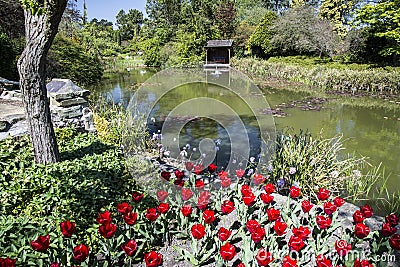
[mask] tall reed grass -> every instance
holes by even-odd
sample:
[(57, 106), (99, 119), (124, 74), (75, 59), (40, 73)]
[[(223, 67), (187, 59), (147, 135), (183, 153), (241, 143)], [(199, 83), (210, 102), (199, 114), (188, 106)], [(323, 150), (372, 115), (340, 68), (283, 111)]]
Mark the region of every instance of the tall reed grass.
[(400, 94), (400, 70), (393, 68), (389, 71), (382, 68), (364, 69), (338, 69), (325, 66), (322, 64), (317, 64), (312, 67), (306, 67), (296, 64), (273, 62), (252, 58), (241, 59), (233, 58), (231, 62), (232, 66), (241, 71), (253, 77), (262, 79), (273, 78), (283, 79), (302, 83), (330, 91), (353, 92), (361, 91), (371, 93), (384, 93), (394, 95)]

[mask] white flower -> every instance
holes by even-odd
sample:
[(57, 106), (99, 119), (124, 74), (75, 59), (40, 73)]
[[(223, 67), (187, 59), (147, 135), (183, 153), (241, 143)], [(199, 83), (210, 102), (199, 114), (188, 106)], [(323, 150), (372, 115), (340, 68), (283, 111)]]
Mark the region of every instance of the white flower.
[(173, 138), (173, 141), (176, 142), (178, 140), (175, 138)]
[(255, 159), (255, 157), (250, 157), (250, 162), (253, 163), (254, 163)]
[(332, 178), (337, 178), (339, 176), (339, 172), (335, 170), (331, 172), (330, 175)]
[(180, 153), (181, 157), (187, 157), (187, 153), (186, 150), (182, 150)]
[(151, 122), (155, 123), (155, 118), (153, 117), (151, 117)]
[(194, 146), (193, 151), (197, 151), (197, 147), (196, 149)]

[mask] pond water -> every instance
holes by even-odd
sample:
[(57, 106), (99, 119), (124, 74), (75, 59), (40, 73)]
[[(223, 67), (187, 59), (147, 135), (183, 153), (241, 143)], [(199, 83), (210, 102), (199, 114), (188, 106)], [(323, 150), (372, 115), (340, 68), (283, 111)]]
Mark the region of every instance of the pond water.
[[(297, 133), (301, 129), (310, 131), (313, 136), (321, 135), (327, 138), (342, 134), (345, 141), (344, 145), (346, 153), (353, 153), (358, 156), (368, 157), (371, 164), (378, 165), (381, 161), (386, 174), (390, 174), (387, 187), (393, 192), (399, 191), (400, 187), (400, 120), (400, 115), (398, 111), (388, 110), (381, 108), (367, 108), (344, 105), (338, 100), (331, 100), (322, 104), (318, 104), (317, 110), (304, 110), (297, 107), (282, 109), (288, 116), (274, 118), (277, 130), (293, 129), (293, 133)], [(102, 96), (127, 106), (138, 84), (143, 83), (157, 71), (150, 69), (134, 69), (127, 73), (121, 73), (113, 75), (96, 85), (91, 87), (92, 97)], [(174, 105), (187, 99), (206, 95), (217, 98), (239, 109), (243, 108), (243, 120), (247, 121), (246, 128), (249, 132), (249, 139), (253, 140), (252, 145), (251, 156), (256, 156), (258, 152), (259, 135), (251, 117), (245, 117), (247, 112), (240, 101), (223, 94), (220, 89), (208, 90), (200, 87), (196, 90), (183, 86), (166, 95), (164, 102), (167, 106), (169, 102)], [(205, 119), (191, 122), (186, 124), (184, 130), (186, 134), (179, 141), (180, 145), (192, 142), (194, 146), (198, 145), (198, 141), (205, 137), (215, 140), (220, 139), (224, 145), (226, 134), (224, 127), (212, 120)], [(271, 107), (286, 103), (292, 103), (306, 98), (308, 94), (279, 89), (264, 89), (263, 91), (268, 102)], [(230, 152), (231, 148), (228, 144), (225, 148), (221, 145), (220, 149)], [(193, 157), (199, 157), (193, 152)]]

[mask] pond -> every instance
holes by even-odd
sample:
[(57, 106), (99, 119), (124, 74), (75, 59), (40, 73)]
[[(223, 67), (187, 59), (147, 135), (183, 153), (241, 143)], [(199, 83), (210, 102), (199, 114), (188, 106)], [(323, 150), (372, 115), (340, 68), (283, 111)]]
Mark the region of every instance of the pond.
[[(270, 107), (282, 107), (281, 112), (274, 118), (277, 131), (291, 129), (293, 133), (299, 132), (300, 129), (307, 130), (314, 136), (321, 135), (327, 138), (342, 134), (345, 141), (344, 145), (346, 153), (353, 153), (358, 156), (366, 156), (371, 164), (378, 165), (382, 162), (386, 174), (390, 174), (387, 184), (392, 193), (400, 190), (400, 129), (399, 112), (388, 109), (360, 107), (342, 104), (340, 100), (318, 101), (310, 100), (308, 94), (286, 90), (271, 89), (262, 89)], [(144, 82), (154, 74), (157, 70), (149, 69), (131, 69), (131, 71), (112, 75), (98, 84), (89, 88), (92, 92), (92, 97), (102, 96), (121, 104), (127, 106), (137, 86)], [(221, 139), (222, 144), (226, 143), (224, 139), (227, 135), (224, 128), (213, 120), (206, 119), (196, 122), (195, 120), (186, 124), (184, 130), (187, 134), (178, 142), (182, 144), (191, 143), (195, 146), (199, 145), (198, 141), (205, 137), (215, 140)], [(190, 98), (206, 95), (217, 98), (240, 109), (241, 103), (225, 94), (219, 89), (208, 90), (200, 87), (196, 90), (183, 86), (166, 95), (163, 103), (168, 106), (168, 102), (172, 105)], [(244, 120), (248, 120), (246, 128), (249, 132), (249, 136), (251, 149), (250, 156), (257, 156), (257, 146), (259, 134), (252, 122), (252, 118), (244, 116)], [(221, 145), (219, 149), (228, 151), (232, 148)], [(200, 157), (194, 153), (192, 157)], [(221, 157), (222, 162), (225, 157)]]

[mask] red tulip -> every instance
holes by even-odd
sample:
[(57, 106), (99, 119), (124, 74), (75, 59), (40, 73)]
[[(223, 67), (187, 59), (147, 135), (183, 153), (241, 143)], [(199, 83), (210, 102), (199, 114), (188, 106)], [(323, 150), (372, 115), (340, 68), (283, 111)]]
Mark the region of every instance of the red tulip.
[(322, 201), (327, 200), (329, 198), (330, 194), (329, 190), (328, 190), (324, 188), (320, 188), (318, 193), (317, 194), (318, 199)]
[(70, 238), (74, 232), (76, 227), (75, 223), (68, 220), (65, 221), (60, 223), (60, 227), (62, 234), (65, 238)]
[(353, 219), (355, 223), (362, 223), (365, 219), (365, 217), (360, 210), (356, 210), (358, 211), (355, 211), (353, 215)]
[(183, 201), (187, 201), (188, 200), (192, 197), (194, 193), (188, 188), (182, 188), (181, 191), (181, 196)]
[(220, 254), (222, 258), (226, 261), (230, 261), (231, 260), (235, 257), (236, 253), (236, 248), (228, 242), (222, 246), (221, 246), (220, 250)]
[(245, 263), (240, 262), (236, 267), (247, 267), (243, 264)]
[(290, 197), (293, 198), (297, 198), (299, 197), (301, 192), (300, 188), (296, 187), (297, 186), (292, 186), (290, 189)]
[(99, 226), (99, 232), (104, 238), (109, 239), (113, 237), (117, 229), (117, 225), (115, 224), (103, 224)]
[(197, 204), (200, 209), (203, 209), (210, 203), (211, 193), (207, 191), (202, 191), (199, 196)]
[(373, 216), (373, 211), (372, 207), (368, 206), (370, 205), (366, 205), (362, 207), (361, 206), (361, 211), (364, 216), (364, 217), (369, 218)]
[(180, 179), (176, 179), (174, 182), (174, 186), (175, 185), (178, 187), (183, 187), (184, 185), (184, 180)]
[(280, 211), (273, 208), (270, 208), (267, 210), (268, 220), (272, 222), (273, 221), (275, 221), (280, 218)]
[(191, 228), (191, 232), (192, 236), (196, 239), (200, 239), (205, 236), (205, 226), (204, 226), (201, 224), (194, 224)]
[(195, 164), (194, 169), (195, 174), (199, 175), (200, 174), (203, 172), (204, 168), (204, 166), (202, 165), (196, 165)]
[(334, 203), (337, 207), (341, 207), (344, 203), (345, 205), (345, 200), (343, 198), (337, 197), (334, 199)]
[(143, 200), (144, 194), (140, 193), (136, 191), (132, 193), (132, 198), (135, 203), (137, 203), (141, 202), (142, 198)]
[(210, 164), (208, 167), (208, 171), (211, 173), (213, 173), (217, 170), (217, 166), (213, 164)]
[(164, 180), (169, 181), (171, 176), (171, 173), (166, 171), (162, 171), (161, 174), (161, 176)]
[(193, 208), (191, 206), (187, 205), (183, 206), (181, 209), (181, 213), (182, 211), (183, 216), (187, 217), (191, 215)]
[(104, 212), (99, 214), (99, 217), (95, 220), (100, 224), (110, 224), (112, 220), (111, 213), (112, 212), (106, 211)]
[(335, 243), (335, 248), (340, 257), (342, 257), (346, 256), (351, 249), (352, 249), (352, 245), (347, 243), (345, 240), (337, 240)]
[(123, 218), (126, 224), (130, 225), (134, 225), (136, 222), (138, 217), (138, 213), (134, 212), (130, 212), (128, 213), (123, 215)]
[(40, 252), (46, 252), (50, 245), (50, 236), (48, 235), (44, 236), (40, 236), (35, 240), (31, 241), (31, 246), (33, 250)]
[(333, 213), (337, 210), (337, 206), (334, 204), (330, 202), (325, 202), (323, 206), (324, 207), (324, 211), (327, 215), (331, 215)]
[(205, 223), (210, 224), (216, 219), (214, 211), (210, 210), (204, 210), (203, 213), (203, 218)]
[(160, 203), (157, 209), (158, 209), (158, 211), (162, 214), (166, 214), (164, 213), (168, 212), (169, 208), (169, 204), (167, 203)]
[(118, 212), (122, 214), (123, 215), (129, 212), (131, 212), (133, 207), (127, 203), (125, 202), (118, 204), (117, 207)]
[(255, 232), (256, 229), (261, 227), (261, 225), (255, 220), (249, 220), (246, 224), (246, 226), (247, 230), (251, 233)]
[(386, 216), (385, 221), (385, 222), (390, 224), (392, 226), (397, 226), (399, 223), (399, 218), (395, 215), (397, 214), (390, 214)]
[[(50, 266), (51, 267), (61, 267), (61, 264), (57, 262), (52, 262)], [(3, 266), (1, 262), (1, 259), (0, 262), (0, 266), (2, 266), (3, 267)], [(9, 267), (7, 265), (4, 267)]]
[(309, 239), (308, 238), (311, 233), (308, 227), (301, 226), (298, 228), (293, 228), (292, 231), (294, 235), (302, 239), (303, 240)]
[(263, 187), (266, 193), (268, 194), (272, 194), (276, 189), (274, 184), (270, 183), (267, 184)]
[(234, 209), (235, 209), (234, 204), (232, 201), (226, 200), (221, 204), (221, 209), (222, 213), (227, 214), (231, 213)]
[(265, 182), (266, 178), (263, 175), (259, 174), (254, 174), (253, 178), (253, 182), (255, 185), (259, 185)]
[(317, 224), (320, 229), (324, 229), (330, 226), (332, 222), (331, 218), (330, 217), (326, 217), (319, 215), (320, 216), (316, 216), (316, 220)]
[(229, 173), (223, 170), (222, 169), (219, 173), (218, 171), (218, 176), (221, 178), (227, 178), (229, 175)]
[(0, 258), (0, 266), (3, 267), (15, 267), (16, 260), (10, 259), (12, 258), (6, 257), (8, 258)]
[(397, 228), (396, 227), (392, 227), (389, 223), (383, 223), (382, 226), (382, 235), (386, 237), (387, 237), (391, 236), (397, 232)]
[(263, 240), (266, 234), (265, 228), (261, 227), (260, 227), (256, 229), (251, 233), (251, 237), (254, 242), (257, 243), (261, 242), (261, 240)]
[(121, 246), (122, 250), (128, 255), (126, 256), (133, 256), (137, 249), (137, 244), (135, 240), (132, 239), (128, 241), (128, 242)]
[(223, 242), (227, 240), (230, 236), (232, 232), (229, 230), (223, 227), (221, 227), (218, 231), (218, 236), (219, 240)]
[(283, 262), (282, 267), (298, 267), (297, 262), (297, 260), (293, 259), (288, 255), (287, 255), (283, 258)]
[(396, 250), (400, 250), (400, 236), (399, 234), (395, 234), (389, 239), (389, 243), (392, 248)]
[(146, 212), (145, 217), (150, 221), (155, 221), (159, 216), (159, 214), (156, 208), (148, 208)]
[(302, 205), (302, 209), (304, 213), (308, 213), (310, 211), (313, 206), (308, 200), (303, 200), (301, 204)]
[(275, 223), (273, 227), (275, 232), (278, 236), (281, 236), (285, 234), (286, 233), (287, 225), (285, 222), (275, 221)]
[(373, 265), (368, 262), (370, 261), (366, 260), (363, 260), (361, 261), (357, 258), (355, 261), (353, 266), (356, 267), (373, 267)]
[(250, 206), (254, 204), (255, 202), (256, 196), (252, 193), (247, 195), (242, 195), (242, 200), (246, 206)]
[(300, 238), (296, 236), (291, 236), (289, 241), (288, 243), (290, 250), (294, 250), (298, 252), (303, 248), (305, 247), (305, 243), (304, 243), (303, 239)]
[(260, 248), (257, 253), (256, 258), (257, 262), (259, 266), (266, 266), (270, 264), (274, 259), (271, 253), (266, 251), (264, 248)]
[(274, 196), (268, 193), (262, 193), (261, 196), (262, 201), (266, 204), (270, 204), (274, 199)]
[(332, 264), (330, 260), (325, 257), (326, 256), (319, 254), (321, 255), (318, 255), (316, 260), (317, 266), (318, 267), (332, 267)]
[(355, 235), (359, 238), (362, 239), (368, 236), (370, 232), (370, 231), (369, 227), (368, 227), (362, 223), (357, 223), (355, 226), (354, 231)]
[(237, 170), (236, 171), (236, 175), (238, 178), (242, 178), (245, 174), (245, 170), (239, 169)]
[(204, 184), (205, 185), (203, 180), (196, 180), (195, 183), (195, 188), (199, 190), (202, 190), (204, 188)]
[(159, 202), (163, 202), (168, 196), (168, 192), (167, 192), (163, 190), (159, 190), (157, 193), (157, 198)]
[(184, 176), (184, 171), (181, 171), (177, 169), (174, 171), (175, 176), (178, 180), (182, 180), (182, 179)]
[(221, 182), (221, 186), (224, 188), (226, 188), (230, 186), (232, 182), (230, 178), (228, 177), (221, 177), (220, 182)]
[(248, 195), (253, 194), (251, 187), (248, 185), (243, 185), (242, 184), (241, 189), (242, 196), (244, 196)]
[(73, 249), (73, 258), (78, 261), (81, 262), (85, 261), (89, 254), (89, 248), (86, 246), (82, 244), (81, 244), (77, 246)]
[(145, 263), (147, 267), (154, 267), (161, 266), (163, 262), (163, 255), (157, 252), (153, 251), (150, 252), (145, 254), (144, 257)]

